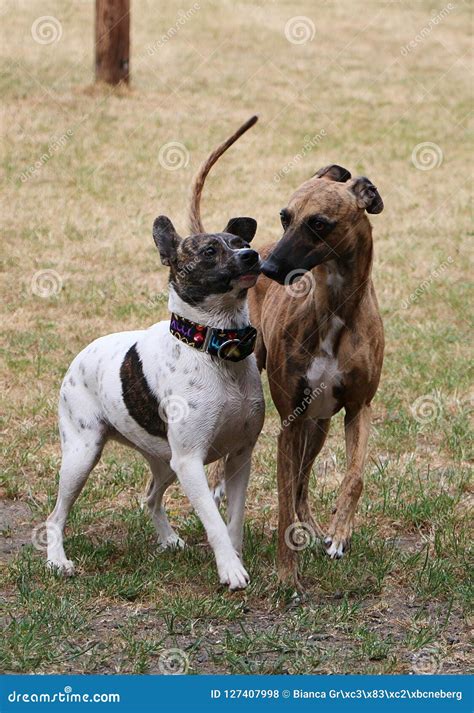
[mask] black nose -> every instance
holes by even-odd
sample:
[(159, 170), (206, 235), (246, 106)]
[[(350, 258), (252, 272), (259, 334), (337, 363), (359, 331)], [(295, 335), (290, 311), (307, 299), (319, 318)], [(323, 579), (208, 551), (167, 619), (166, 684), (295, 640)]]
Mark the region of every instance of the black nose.
[(258, 267), (259, 261), (259, 257), (258, 253), (254, 250), (250, 249), (244, 249), (239, 252), (239, 260), (247, 267)]
[(279, 268), (269, 260), (262, 262), (261, 271), (263, 274), (271, 279), (276, 281), (282, 284), (284, 281), (284, 277), (281, 272)]

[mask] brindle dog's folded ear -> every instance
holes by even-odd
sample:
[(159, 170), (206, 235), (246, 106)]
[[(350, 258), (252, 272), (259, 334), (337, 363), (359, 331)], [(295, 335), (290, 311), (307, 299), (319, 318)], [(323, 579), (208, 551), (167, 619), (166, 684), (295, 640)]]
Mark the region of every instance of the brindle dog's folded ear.
[(344, 182), (348, 181), (351, 177), (351, 173), (346, 169), (338, 165), (334, 164), (333, 165), (329, 165), (318, 170), (314, 175), (314, 177), (323, 178), (334, 181), (339, 182)]
[(165, 216), (158, 216), (153, 223), (153, 239), (159, 251), (162, 264), (168, 266), (174, 262), (178, 245), (181, 240), (169, 218)]
[(250, 243), (255, 235), (257, 228), (257, 222), (255, 219), (248, 217), (238, 217), (230, 219), (223, 232), (235, 235)]
[(382, 212), (384, 207), (383, 201), (377, 189), (369, 179), (363, 176), (355, 178), (351, 183), (350, 186), (351, 191), (355, 194), (358, 207), (363, 208), (370, 214), (376, 214)]

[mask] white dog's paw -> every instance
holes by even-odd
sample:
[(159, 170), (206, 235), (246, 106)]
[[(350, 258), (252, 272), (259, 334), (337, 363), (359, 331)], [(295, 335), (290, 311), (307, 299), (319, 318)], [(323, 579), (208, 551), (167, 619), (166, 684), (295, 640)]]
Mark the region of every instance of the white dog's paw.
[(47, 559), (47, 568), (51, 571), (58, 574), (67, 577), (72, 577), (75, 573), (75, 567), (74, 563), (70, 560), (66, 559), (57, 559), (59, 560)]
[(248, 585), (250, 578), (242, 563), (236, 554), (233, 554), (230, 558), (218, 566), (218, 570), (220, 579), (220, 583), (228, 585), (231, 591), (239, 589), (243, 589)]
[(164, 540), (159, 543), (159, 551), (185, 549), (185, 544), (184, 540), (179, 537), (176, 533), (173, 533)]

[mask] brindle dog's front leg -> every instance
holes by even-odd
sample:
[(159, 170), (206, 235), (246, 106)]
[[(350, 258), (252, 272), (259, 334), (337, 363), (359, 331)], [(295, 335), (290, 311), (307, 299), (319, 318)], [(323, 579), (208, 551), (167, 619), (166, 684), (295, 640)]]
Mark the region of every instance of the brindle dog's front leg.
[(363, 470), (365, 461), (371, 418), (370, 407), (366, 405), (352, 413), (346, 410), (345, 425), (347, 472), (341, 484), (336, 504), (335, 512), (326, 537), (324, 541), (327, 553), (332, 558), (340, 558), (348, 548), (353, 529), (355, 513), (363, 487)]
[(329, 429), (330, 419), (324, 419), (314, 420), (308, 419), (299, 419), (294, 425), (299, 427), (299, 463), (298, 476), (295, 496), (296, 512), (300, 522), (307, 525), (312, 530), (312, 534), (322, 540), (324, 539), (324, 534), (319, 524), (314, 520), (311, 510), (308, 498), (308, 489), (311, 472), (314, 461), (324, 445)]
[(297, 482), (299, 459), (298, 449), (299, 439), (295, 437), (293, 424), (282, 428), (278, 438), (277, 471), (278, 497), (279, 512), (278, 523), (278, 551), (277, 556), (278, 578), (282, 583), (299, 588), (297, 565), (297, 551), (288, 545), (291, 528), (294, 527), (296, 517), (295, 500), (295, 493)]

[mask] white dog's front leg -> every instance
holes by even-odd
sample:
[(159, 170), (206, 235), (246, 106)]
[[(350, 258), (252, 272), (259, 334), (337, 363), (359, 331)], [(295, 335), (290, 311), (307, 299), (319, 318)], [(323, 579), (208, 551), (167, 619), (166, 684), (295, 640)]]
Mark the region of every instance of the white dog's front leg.
[(241, 555), (242, 549), (246, 494), (251, 467), (251, 462), (252, 448), (242, 447), (237, 453), (228, 455), (225, 464), (225, 489), (227, 497), (227, 512), (228, 530), (231, 541), (237, 552)]
[(231, 590), (245, 588), (249, 581), (249, 577), (231, 542), (228, 532), (209, 489), (206, 474), (202, 460), (195, 456), (173, 456), (171, 466), (175, 472), (186, 494), (204, 526), (210, 544), (214, 552), (221, 583), (227, 584)]

